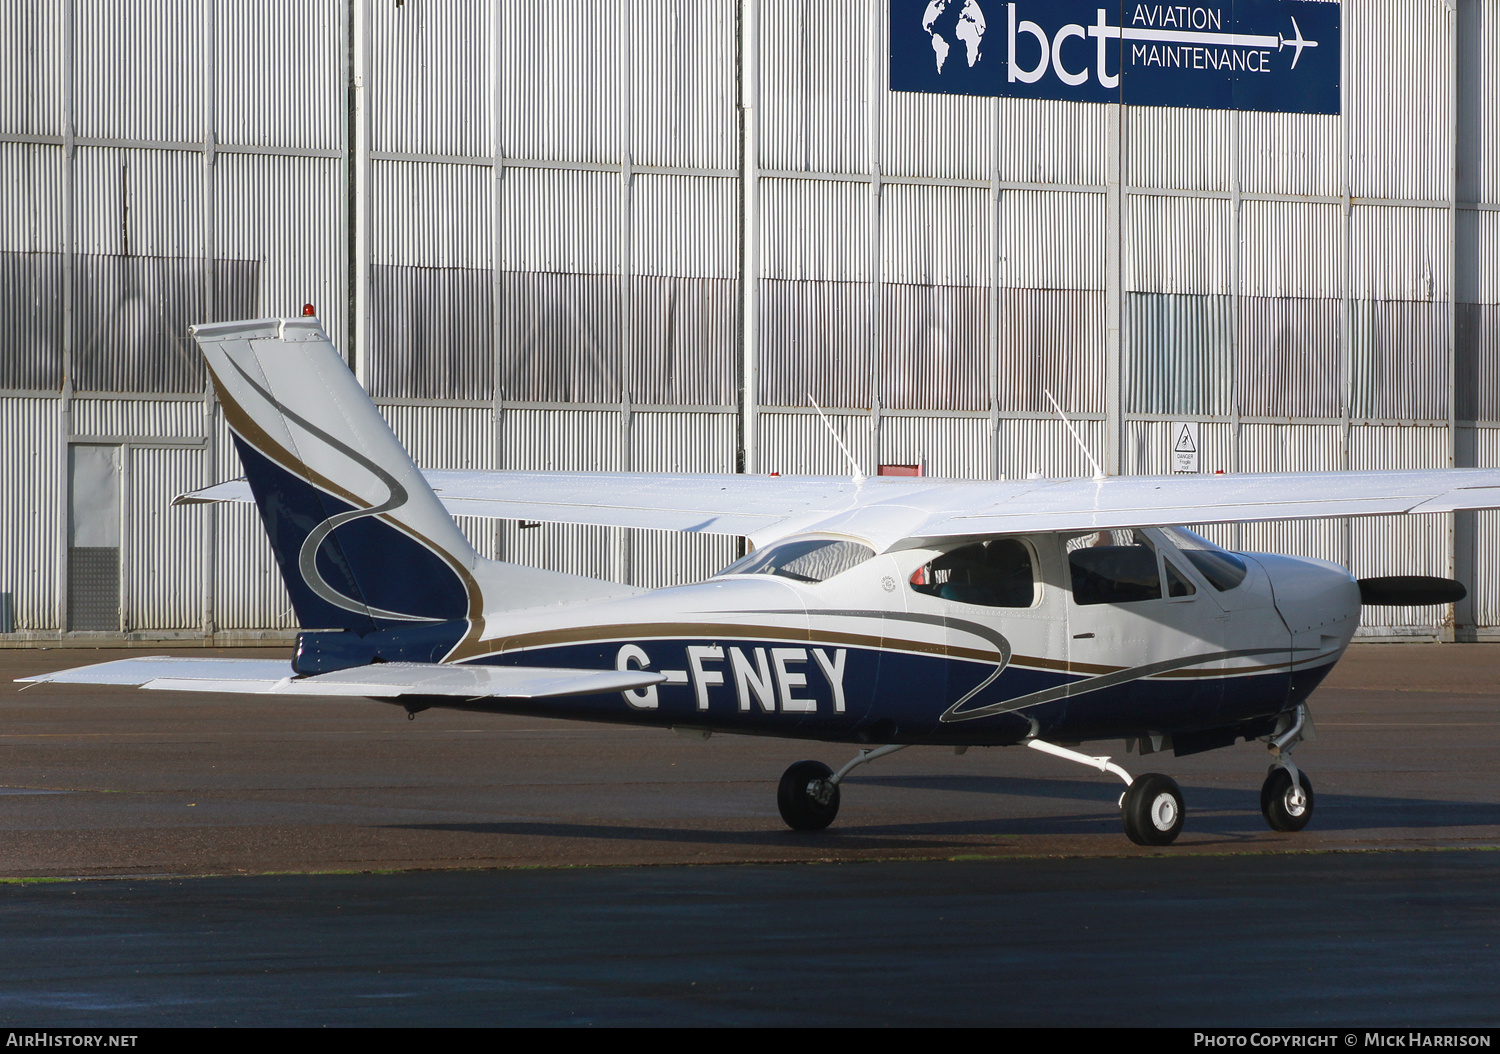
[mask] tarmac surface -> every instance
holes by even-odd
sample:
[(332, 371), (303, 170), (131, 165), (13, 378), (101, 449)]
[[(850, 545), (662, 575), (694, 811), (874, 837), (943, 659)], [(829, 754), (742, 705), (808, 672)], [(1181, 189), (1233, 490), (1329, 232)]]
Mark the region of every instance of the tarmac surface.
[(513, 1025), (1073, 1025), (1359, 1029), (1494, 1025), (1500, 948), (1496, 853), (1457, 852), (1153, 858), (565, 869), (72, 882), (0, 890), (0, 1019), (12, 1026), (331, 1025), (394, 1026)]
[(1313, 823), (1298, 835), (1270, 832), (1258, 812), (1264, 749), (1252, 743), (1187, 758), (1116, 756), (1129, 771), (1162, 770), (1181, 782), (1189, 809), (1184, 834), (1172, 848), (1133, 847), (1119, 830), (1117, 779), (1016, 747), (968, 752), (916, 747), (865, 766), (848, 779), (835, 827), (813, 836), (786, 831), (775, 808), (775, 783), (786, 764), (810, 756), (839, 765), (852, 749), (727, 735), (694, 741), (656, 730), (426, 711), (409, 723), (402, 709), (374, 702), (149, 693), (126, 688), (12, 685), (14, 677), (144, 652), (0, 650), (5, 720), (0, 749), (0, 1022), (26, 1028), (246, 1025), (1020, 1024), (1374, 1028), (1493, 1025), (1500, 1013), (1500, 827), (1500, 645), (1357, 645), (1312, 700), (1318, 737), (1296, 751), (1317, 792)]
[[(99, 686), (15, 685), (14, 677), (123, 657), (136, 651), (0, 650), (0, 691), (6, 720), (0, 733), (0, 877), (217, 874), (593, 865), (685, 864), (1159, 854), (1124, 840), (1116, 804), (1123, 785), (1114, 777), (1018, 747), (969, 750), (915, 747), (861, 767), (843, 783), (841, 813), (830, 830), (812, 835), (789, 831), (776, 812), (776, 781), (789, 763), (810, 756), (837, 767), (856, 753), (848, 746), (722, 735), (701, 742), (660, 730), (429, 710), (408, 721), (401, 707), (370, 701), (152, 692)], [(1115, 757), (1129, 772), (1164, 771), (1183, 786), (1188, 819), (1172, 854), (1500, 846), (1500, 645), (1356, 645), (1311, 700), (1317, 740), (1300, 745), (1295, 756), (1316, 790), (1315, 818), (1297, 835), (1269, 831), (1258, 810), (1267, 759), (1263, 746), (1251, 743), (1179, 759), (1168, 753)], [(1123, 755), (1120, 742), (1086, 748)], [(273, 655), (268, 648), (223, 654)]]

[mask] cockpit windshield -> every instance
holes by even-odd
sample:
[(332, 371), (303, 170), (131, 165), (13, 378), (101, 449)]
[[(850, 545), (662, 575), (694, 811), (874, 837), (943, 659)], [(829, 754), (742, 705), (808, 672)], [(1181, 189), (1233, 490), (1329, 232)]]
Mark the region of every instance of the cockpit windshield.
[(769, 574), (807, 583), (822, 582), (854, 567), (876, 555), (871, 547), (855, 541), (832, 539), (797, 539), (783, 542), (749, 554), (724, 569), (719, 575)]
[(1248, 567), (1242, 558), (1207, 539), (1183, 527), (1167, 527), (1162, 530), (1175, 547), (1185, 556), (1214, 588), (1225, 593), (1240, 585), (1248, 575)]

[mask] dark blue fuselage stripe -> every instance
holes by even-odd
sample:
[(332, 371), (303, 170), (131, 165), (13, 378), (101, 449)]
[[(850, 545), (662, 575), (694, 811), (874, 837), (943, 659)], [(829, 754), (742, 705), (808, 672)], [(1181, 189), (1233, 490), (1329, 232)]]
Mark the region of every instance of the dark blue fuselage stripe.
[[(940, 721), (944, 710), (995, 672), (993, 664), (905, 652), (770, 640), (726, 642), (677, 638), (623, 642), (593, 642), (490, 655), (480, 661), (503, 665), (614, 669), (621, 648), (631, 642), (648, 654), (647, 668), (674, 674), (680, 683), (662, 684), (652, 693), (637, 693), (634, 707), (623, 694), (553, 698), (526, 705), (476, 703), (474, 708), (521, 709), (582, 718), (696, 726), (743, 732), (826, 739), (860, 739), (867, 735), (898, 741), (959, 742), (1012, 742), (1029, 734), (1079, 740), (1155, 733), (1168, 734), (1224, 726), (1277, 713), (1287, 705), (1292, 676), (1287, 669), (1191, 678), (1137, 679), (1084, 694), (1045, 702), (1018, 713), (1000, 713), (952, 725)], [(966, 705), (983, 706), (1089, 680), (1064, 672), (1011, 665)], [(697, 676), (687, 648), (719, 648), (723, 657), (697, 656)], [(841, 671), (843, 710), (839, 711), (829, 668)]]

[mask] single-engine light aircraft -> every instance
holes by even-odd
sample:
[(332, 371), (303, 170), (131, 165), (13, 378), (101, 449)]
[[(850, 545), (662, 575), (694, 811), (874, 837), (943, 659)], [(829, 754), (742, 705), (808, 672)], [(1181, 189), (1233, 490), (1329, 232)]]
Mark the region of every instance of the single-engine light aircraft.
[[(1117, 763), (1073, 748), (1088, 741), (1119, 740), (1142, 756), (1170, 748), (1179, 756), (1258, 739), (1271, 754), (1260, 805), (1271, 828), (1295, 832), (1310, 821), (1314, 791), (1291, 752), (1312, 730), (1307, 699), (1348, 647), (1364, 604), (1443, 604), (1463, 598), (1463, 586), (1443, 578), (1354, 579), (1343, 567), (1316, 559), (1230, 552), (1178, 525), (1500, 507), (1500, 470), (1475, 470), (971, 481), (899, 478), (420, 471), (312, 317), (208, 324), (195, 328), (247, 477), (178, 498), (178, 502), (255, 501), (302, 628), (291, 661), (137, 657), (24, 680), (141, 685), (144, 689), (370, 697), (418, 711), (432, 707), (668, 726), (689, 734), (746, 733), (857, 745), (857, 755), (837, 771), (815, 760), (794, 763), (780, 779), (778, 809), (792, 829), (822, 830), (837, 816), (842, 780), (857, 766), (910, 745), (1023, 745), (1120, 777), (1123, 830), (1137, 844), (1169, 845), (1183, 828), (1183, 795), (1166, 774), (1131, 775)], [(706, 581), (649, 590), (482, 558), (458, 529), (452, 514), (745, 536), (749, 553)]]

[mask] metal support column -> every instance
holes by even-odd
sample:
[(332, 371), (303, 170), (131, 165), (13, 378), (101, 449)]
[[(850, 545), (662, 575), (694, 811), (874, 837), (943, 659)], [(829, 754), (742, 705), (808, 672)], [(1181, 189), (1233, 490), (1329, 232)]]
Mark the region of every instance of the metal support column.
[[(202, 288), (204, 321), (217, 321), (219, 309), (216, 300), (215, 277), (217, 253), (215, 215), (217, 143), (216, 126), (216, 23), (214, 6), (205, 7), (202, 51), (206, 68), (204, 72), (204, 111), (202, 185)], [(203, 551), (203, 581), (201, 597), (201, 619), (204, 636), (211, 639), (216, 631), (215, 593), (217, 556), (217, 508), (210, 502), (200, 513), (200, 541)], [(201, 421), (204, 437), (202, 482), (206, 484), (216, 481), (217, 406), (211, 382), (205, 372)]]
[(1106, 168), (1105, 279), (1105, 343), (1106, 361), (1105, 384), (1105, 471), (1112, 476), (1123, 473), (1124, 427), (1122, 393), (1122, 333), (1124, 302), (1122, 255), (1124, 246), (1123, 231), (1125, 220), (1124, 196), (1124, 159), (1123, 128), (1126, 110), (1123, 103), (1108, 103), (1106, 107), (1107, 144)]
[(751, 473), (758, 471), (758, 313), (759, 309), (758, 142), (758, 49), (759, 9), (758, 0), (740, 0), (738, 72), (741, 170), (740, 227), (740, 339), (739, 428), (736, 468), (738, 472)]
[(75, 387), (73, 350), (77, 336), (75, 255), (76, 243), (76, 156), (75, 72), (77, 39), (77, 12), (75, 3), (68, 3), (65, 14), (63, 147), (62, 174), (64, 182), (63, 203), (63, 272), (62, 383), (58, 406), (56, 441), (60, 455), (61, 479), (56, 492), (56, 623), (60, 636), (69, 630), (68, 610), (69, 576), (69, 530), (71, 477), (68, 438), (72, 433), (72, 398)]
[(353, 230), (351, 266), (352, 364), (356, 377), (368, 391), (370, 385), (371, 331), (372, 199), (372, 139), (373, 13), (371, 0), (352, 0), (352, 86), (349, 119), (352, 125), (353, 167), (349, 205)]

